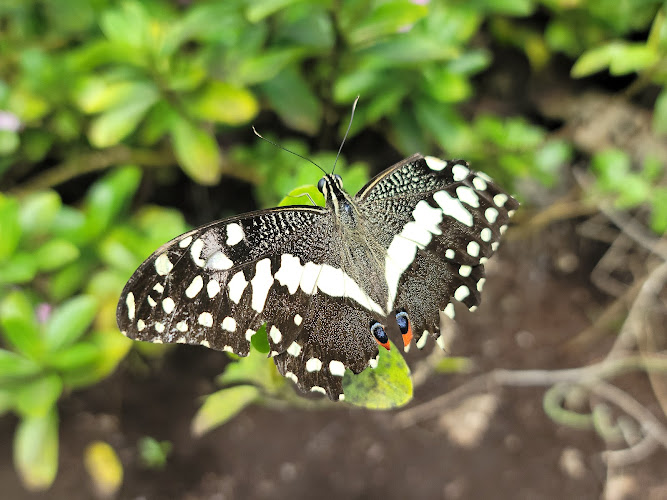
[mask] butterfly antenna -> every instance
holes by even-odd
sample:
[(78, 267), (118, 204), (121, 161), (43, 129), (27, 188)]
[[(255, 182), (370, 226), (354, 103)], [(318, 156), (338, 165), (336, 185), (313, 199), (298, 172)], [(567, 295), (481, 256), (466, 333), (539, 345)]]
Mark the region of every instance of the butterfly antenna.
[(342, 150), (343, 146), (348, 135), (353, 121), (354, 114), (358, 100), (359, 100), (359, 94), (355, 100), (353, 104), (349, 123), (345, 134), (338, 151), (331, 174), (333, 175), (338, 160)]
[(323, 168), (310, 159), (301, 155), (282, 146), (264, 137), (257, 132), (254, 126), (251, 127), (253, 131), (258, 137), (283, 150), (294, 155), (303, 159), (311, 163), (317, 167), (326, 175), (327, 173)]

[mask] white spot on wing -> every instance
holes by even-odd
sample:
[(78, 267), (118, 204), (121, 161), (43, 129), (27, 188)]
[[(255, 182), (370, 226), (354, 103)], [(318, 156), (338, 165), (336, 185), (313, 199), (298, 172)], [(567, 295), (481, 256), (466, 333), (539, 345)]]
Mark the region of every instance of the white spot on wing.
[(425, 330), (420, 337), (416, 343), (416, 345), (419, 349), (423, 349), (427, 341), (429, 332)]
[(243, 271), (238, 271), (232, 278), (228, 283), (229, 295), (230, 300), (236, 304), (239, 303), (243, 293), (248, 284), (245, 278)]
[(480, 235), (481, 239), (485, 242), (489, 242), (492, 238), (492, 232), (490, 228), (483, 228), (480, 233)]
[(244, 232), (241, 226), (237, 223), (231, 223), (226, 226), (226, 230), (227, 236), (226, 245), (233, 246), (239, 243), (244, 237)]
[(187, 332), (188, 330), (188, 326), (186, 322), (185, 321), (181, 321), (176, 324), (176, 329), (179, 331), (183, 332)]
[(210, 347), (210, 343), (206, 340), (202, 340), (200, 343), (200, 345), (204, 346), (208, 348)]
[(463, 265), (459, 267), (459, 274), (463, 277), (467, 277), (471, 274), (472, 268), (471, 266)]
[(475, 188), (480, 191), (483, 191), (487, 189), (487, 183), (485, 180), (478, 176), (477, 176), (473, 178), (472, 182)]
[(198, 319), (198, 323), (203, 326), (210, 327), (213, 325), (213, 320), (212, 316), (210, 312), (203, 312), (199, 315)]
[(173, 265), (169, 259), (166, 252), (158, 256), (155, 261), (155, 268), (157, 273), (162, 276), (166, 275), (173, 269)]
[(188, 236), (180, 241), (179, 243), (179, 247), (182, 248), (186, 248), (190, 244), (192, 240), (192, 236)]
[(479, 256), (480, 246), (476, 241), (470, 241), (467, 246), (467, 253), (473, 257), (477, 257)]
[(447, 249), (445, 252), (445, 257), (449, 259), (453, 259), (455, 256), (456, 255), (454, 250), (452, 249)]
[(162, 302), (162, 306), (165, 313), (170, 314), (172, 313), (175, 308), (175, 304), (173, 300), (169, 297), (166, 297)]
[(299, 286), (300, 279), (303, 272), (303, 267), (300, 262), (300, 259), (290, 254), (283, 254), (281, 257), (281, 265), (274, 277), (282, 286), (287, 286), (289, 293), (294, 294)]
[(462, 285), (455, 291), (454, 296), (454, 298), (460, 302), (470, 295), (470, 291), (468, 287), (464, 285)]
[(203, 280), (201, 275), (197, 275), (192, 281), (186, 290), (185, 295), (189, 298), (194, 298), (201, 290), (203, 286)]
[(220, 285), (218, 281), (213, 279), (208, 282), (207, 287), (207, 293), (210, 299), (216, 296), (220, 291)]
[(458, 182), (462, 181), (468, 176), (469, 172), (469, 171), (465, 166), (461, 165), (454, 165), (452, 168), (453, 179)]
[(293, 372), (289, 371), (287, 371), (284, 375), (284, 376), (294, 382), (295, 384), (298, 383), (298, 378)]
[(126, 300), (126, 304), (128, 311), (128, 318), (130, 321), (134, 320), (135, 314), (135, 302), (134, 295), (131, 291), (127, 295)]
[(507, 195), (503, 193), (498, 193), (500, 194), (496, 194), (493, 198), (494, 203), (499, 207), (503, 207), (506, 202), (508, 201), (508, 197)]
[(160, 322), (156, 322), (154, 325), (155, 330), (159, 333), (163, 333), (165, 329), (165, 325)]
[(316, 358), (311, 358), (306, 362), (305, 366), (307, 371), (310, 372), (318, 372), (320, 371), (322, 367), (322, 363), (320, 359)]
[(450, 319), (454, 319), (455, 315), (455, 312), (453, 304), (451, 302), (445, 307), (444, 312)]
[(160, 294), (162, 294), (164, 290), (164, 286), (160, 283), (156, 283), (153, 288), (153, 290), (157, 291)]
[(475, 208), (479, 207), (479, 199), (477, 195), (474, 190), (467, 186), (459, 186), (456, 190), (457, 197), (462, 201)]
[(297, 344), (296, 342), (292, 342), (292, 344), (287, 348), (286, 352), (292, 356), (297, 358), (300, 354), (302, 349), (301, 345)]
[(341, 361), (335, 360), (331, 360), (329, 364), (329, 370), (332, 375), (341, 377), (344, 376), (345, 371), (345, 367), (343, 363)]
[(436, 157), (431, 156), (427, 156), (426, 155), (425, 160), (427, 164), (430, 169), (436, 171), (440, 171), (444, 169), (447, 165), (447, 162), (444, 161)]
[(149, 294), (147, 297), (147, 301), (150, 307), (153, 308), (157, 305), (157, 303)]
[(282, 335), (279, 329), (274, 325), (273, 324), (270, 330), (269, 335), (273, 342), (273, 343), (278, 344), (282, 339)]
[(311, 387), (311, 392), (317, 392), (326, 395), (326, 391), (323, 387), (319, 386), (315, 386)]
[(144, 321), (140, 319), (137, 322), (137, 329), (138, 331), (142, 331), (144, 330), (146, 326)]
[(251, 341), (252, 336), (257, 332), (248, 328), (245, 333), (245, 336), (246, 340)]
[(303, 319), (301, 315), (297, 314), (294, 317), (294, 322), (296, 326), (300, 326), (302, 322)]
[(271, 264), (270, 259), (266, 258), (257, 262), (255, 276), (251, 279), (252, 289), (252, 296), (251, 305), (254, 310), (258, 312), (262, 312), (264, 308), (269, 289), (275, 280), (271, 274)]
[(223, 329), (230, 332), (234, 332), (236, 329), (237, 324), (236, 323), (235, 319), (231, 317), (225, 317), (221, 325)]
[(487, 278), (480, 278), (480, 279), (477, 283), (477, 288), (479, 292), (481, 292), (485, 283), (486, 279)]
[(444, 214), (454, 218), (456, 220), (469, 227), (473, 227), (473, 216), (462, 204), (460, 200), (451, 196), (445, 191), (439, 191), (433, 194), (433, 198), (441, 208)]
[(190, 248), (190, 252), (194, 263), (199, 267), (203, 267), (205, 264), (205, 260), (201, 259), (201, 255), (204, 245), (203, 239), (199, 238), (193, 242)]
[(206, 261), (206, 267), (210, 269), (217, 270), (226, 270), (232, 267), (233, 263), (222, 251), (218, 250)]
[(490, 207), (485, 210), (485, 216), (487, 220), (491, 223), (495, 223), (499, 214), (498, 215), (498, 211), (494, 208)]

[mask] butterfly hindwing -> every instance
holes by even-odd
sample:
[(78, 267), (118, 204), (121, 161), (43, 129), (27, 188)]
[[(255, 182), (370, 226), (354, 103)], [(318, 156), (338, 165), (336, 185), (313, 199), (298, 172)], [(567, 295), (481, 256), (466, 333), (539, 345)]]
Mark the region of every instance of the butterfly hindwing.
[(439, 337), (439, 310), (453, 317), (452, 298), (472, 308), (478, 305), (484, 280), (484, 262), (494, 253), (512, 211), (518, 207), (518, 203), (501, 190), (485, 175), (471, 171), (466, 162), (458, 160), (446, 161), (417, 154), (391, 167), (369, 182), (357, 195), (359, 206), (368, 221), (367, 231), (387, 249), (385, 273), (388, 290), (387, 311), (405, 309), (414, 330), (414, 339), (419, 347), (423, 347), (425, 331)]

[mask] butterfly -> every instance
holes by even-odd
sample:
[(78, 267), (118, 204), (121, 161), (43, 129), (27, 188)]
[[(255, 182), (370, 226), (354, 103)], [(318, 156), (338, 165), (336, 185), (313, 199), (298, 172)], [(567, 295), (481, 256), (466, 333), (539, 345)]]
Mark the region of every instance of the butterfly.
[(287, 206), (257, 211), (216, 221), (182, 234), (160, 247), (135, 271), (124, 288), (117, 307), (117, 324), (124, 335), (141, 341), (195, 344), (247, 356), (253, 335), (265, 323), (271, 355), (280, 373), (295, 383), (303, 391), (321, 392), (333, 400), (344, 400), (342, 379), (346, 369), (356, 373), (377, 366), (379, 349), (390, 349), (389, 336), (396, 334), (406, 350), (414, 343), (421, 350), (429, 337), (440, 337), (440, 311), (454, 317), (454, 300), (475, 310), (485, 281), (484, 264), (495, 251), (518, 202), (482, 173), (474, 172), (464, 160), (442, 160), (417, 153), (381, 172), (352, 197), (344, 190), (341, 176), (327, 173), (317, 184), (326, 206)]

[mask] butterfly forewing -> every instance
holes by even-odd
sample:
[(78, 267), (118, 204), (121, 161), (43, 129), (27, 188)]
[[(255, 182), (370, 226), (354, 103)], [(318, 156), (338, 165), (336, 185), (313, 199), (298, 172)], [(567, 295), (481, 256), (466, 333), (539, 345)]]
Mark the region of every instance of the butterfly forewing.
[[(470, 171), (466, 163), (415, 155), (391, 167), (368, 183), (353, 199), (341, 192), (329, 197), (326, 207), (280, 207), (218, 221), (181, 235), (157, 250), (138, 268), (123, 290), (116, 313), (119, 327), (128, 337), (147, 341), (198, 344), (244, 356), (249, 352), (250, 340), (260, 326), (266, 322), (270, 349), (280, 372), (304, 390), (326, 393), (333, 400), (342, 399), (342, 378), (346, 368), (358, 373), (376, 361), (381, 340), (371, 334), (374, 325), (391, 325), (400, 314), (407, 318), (417, 346), (422, 348), (428, 333), (439, 336), (439, 310), (453, 316), (453, 298), (472, 308), (478, 304), (484, 277), (483, 262), (494, 252), (511, 213), (519, 205), (485, 176)], [(334, 176), (326, 176), (334, 194)]]

